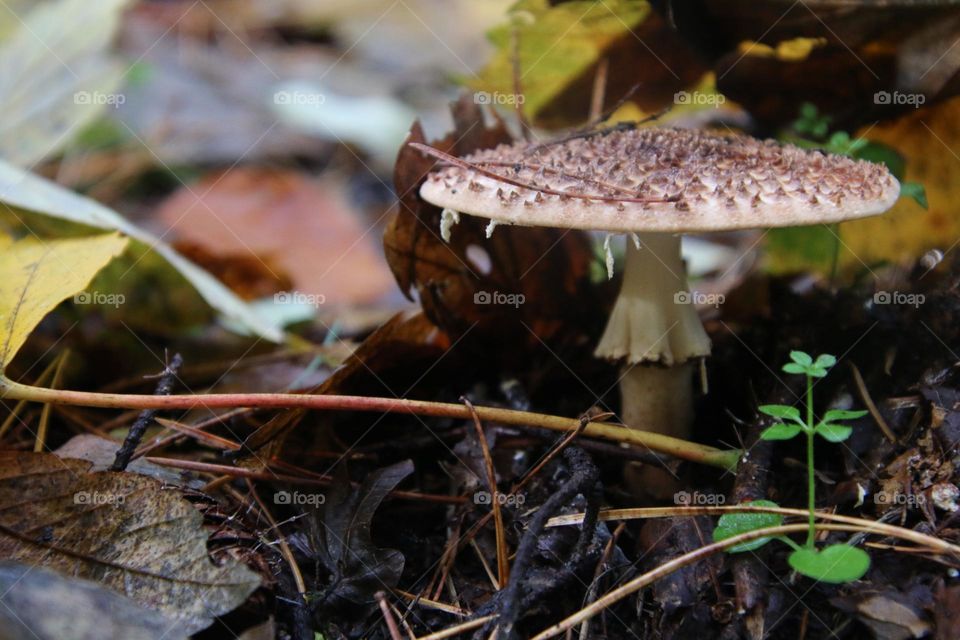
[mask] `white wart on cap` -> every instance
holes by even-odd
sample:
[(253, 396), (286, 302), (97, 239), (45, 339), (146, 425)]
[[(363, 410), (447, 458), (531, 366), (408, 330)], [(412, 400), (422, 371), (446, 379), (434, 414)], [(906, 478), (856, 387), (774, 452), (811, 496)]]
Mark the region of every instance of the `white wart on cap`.
[(883, 165), (748, 137), (716, 134), (699, 130), (647, 128), (614, 131), (545, 144), (521, 142), (480, 151), (461, 159), (511, 181), (538, 188), (531, 189), (511, 184), (462, 166), (446, 166), (431, 173), (420, 189), (421, 197), (435, 205), (509, 224), (625, 232), (657, 231), (677, 233), (808, 225), (835, 222), (879, 214), (892, 206), (899, 194), (899, 183)]

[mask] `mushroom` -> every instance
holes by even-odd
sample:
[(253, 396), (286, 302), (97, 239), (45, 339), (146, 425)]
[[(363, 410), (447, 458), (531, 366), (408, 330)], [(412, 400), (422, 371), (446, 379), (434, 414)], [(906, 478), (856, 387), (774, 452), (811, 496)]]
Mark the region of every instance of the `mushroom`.
[[(628, 234), (623, 285), (595, 354), (623, 363), (621, 421), (631, 427), (687, 438), (693, 419), (693, 367), (710, 353), (710, 343), (689, 293), (679, 233), (796, 226), (838, 222), (883, 213), (899, 196), (899, 183), (883, 165), (743, 136), (717, 134), (699, 130), (645, 128), (609, 130), (544, 144), (521, 142), (480, 151), (458, 160), (438, 153), (449, 164), (430, 173), (420, 190), (421, 197), (444, 210), (442, 227), (446, 238), (460, 213), (489, 218), (491, 223), (592, 230)], [(607, 236), (608, 269), (613, 269)]]

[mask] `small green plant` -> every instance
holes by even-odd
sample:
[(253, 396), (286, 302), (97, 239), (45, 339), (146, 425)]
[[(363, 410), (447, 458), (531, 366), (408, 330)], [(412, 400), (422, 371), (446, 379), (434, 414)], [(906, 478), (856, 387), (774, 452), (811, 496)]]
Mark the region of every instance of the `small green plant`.
[[(790, 566), (803, 575), (826, 582), (841, 583), (856, 580), (863, 576), (871, 565), (869, 555), (861, 549), (845, 544), (837, 544), (818, 550), (815, 545), (815, 496), (814, 451), (815, 437), (819, 436), (830, 442), (837, 443), (845, 440), (852, 434), (852, 428), (841, 422), (862, 417), (867, 411), (829, 410), (820, 421), (815, 421), (813, 399), (813, 382), (815, 378), (824, 378), (837, 359), (829, 354), (820, 355), (815, 360), (807, 353), (793, 350), (790, 354), (791, 361), (782, 367), (786, 373), (806, 376), (805, 417), (797, 407), (785, 405), (765, 405), (758, 408), (761, 412), (781, 421), (765, 429), (760, 436), (765, 440), (789, 440), (803, 433), (807, 439), (808, 505), (808, 530), (806, 542), (802, 547), (785, 535), (777, 538), (794, 549), (789, 558)], [(776, 514), (754, 513), (731, 513), (721, 517), (714, 532), (714, 540), (718, 541), (749, 531), (782, 525), (782, 516)], [(730, 552), (742, 552), (760, 548), (772, 538), (762, 538), (731, 547)], [(747, 505), (777, 507), (775, 503), (768, 501), (753, 501)]]

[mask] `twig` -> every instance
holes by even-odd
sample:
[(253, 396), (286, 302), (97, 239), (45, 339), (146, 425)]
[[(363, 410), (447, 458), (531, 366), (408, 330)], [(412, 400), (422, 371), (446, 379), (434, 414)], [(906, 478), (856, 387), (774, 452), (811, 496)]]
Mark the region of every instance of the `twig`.
[[(13, 407), (0, 427), (0, 439), (2, 439), (14, 424), (26, 404), (29, 400), (21, 399)], [(54, 358), (47, 366), (36, 379), (34, 385), (46, 385), (48, 380), (52, 375), (54, 370), (58, 365), (58, 359)]]
[[(188, 460), (156, 457), (146, 457), (146, 460), (158, 465), (184, 469), (205, 473), (228, 475), (232, 478), (247, 478), (259, 480), (314, 486), (329, 486), (333, 481), (332, 477), (316, 474), (312, 477), (295, 476), (275, 473), (268, 465), (265, 472), (246, 468)], [(417, 500), (447, 504), (462, 504), (468, 501), (464, 497), (399, 490), (393, 490), (387, 494), (390, 498)], [(289, 467), (293, 465), (284, 465)]]
[(491, 506), (495, 527), (495, 535), (497, 559), (497, 577), (498, 589), (504, 589), (509, 579), (510, 569), (508, 559), (508, 552), (499, 491), (497, 487), (494, 464), (480, 419), (470, 401), (465, 397), (460, 398), (471, 413), (478, 441), (484, 460), (491, 499)]
[(378, 591), (375, 596), (390, 634), (391, 640), (403, 640), (398, 626), (386, 598), (386, 594), (382, 591)]
[(444, 640), (481, 627), (488, 622), (496, 618), (496, 615), (487, 615), (455, 625), (446, 629), (423, 636), (416, 640)]
[[(228, 419), (251, 412), (251, 409), (245, 408), (238, 409), (232, 409), (221, 414), (216, 415), (192, 426), (193, 430), (202, 431), (210, 427), (224, 423)], [(179, 433), (174, 434), (160, 438), (149, 444), (145, 444), (138, 448), (132, 459), (135, 460), (176, 441), (185, 436)]]
[(457, 606), (441, 602), (434, 600), (398, 589), (393, 589), (394, 593), (408, 600), (413, 604), (463, 617), (469, 614), (468, 612)]
[[(155, 409), (162, 410), (177, 409), (241, 407), (363, 411), (394, 413), (470, 420), (472, 413), (461, 404), (382, 397), (272, 393), (204, 394), (160, 396), (132, 394), (111, 394), (66, 390), (55, 390), (22, 384), (0, 377), (0, 399), (27, 399), (35, 402), (109, 408)], [(724, 450), (660, 434), (591, 421), (583, 430), (584, 436), (631, 444), (686, 460), (730, 470), (735, 468), (741, 452), (736, 449)], [(574, 431), (580, 427), (579, 419), (498, 408), (476, 406), (475, 410), (482, 420), (525, 427), (536, 427), (565, 432)]]
[(592, 90), (591, 101), (588, 117), (588, 122), (593, 122), (602, 116), (607, 83), (609, 64), (609, 59), (605, 57), (598, 64)]
[[(609, 561), (616, 546), (617, 541), (626, 528), (626, 522), (621, 522), (616, 528), (605, 546), (603, 553), (596, 567), (593, 578), (587, 592), (587, 601), (593, 601), (596, 597), (599, 586), (600, 579), (603, 574), (603, 568)], [(584, 620), (580, 627), (579, 636), (580, 640), (586, 640), (589, 635), (589, 630), (590, 620)]]
[(306, 586), (302, 574), (290, 548), (277, 523), (259, 496), (250, 478), (246, 478), (246, 483), (249, 491), (277, 538), (281, 553), (290, 568), (301, 601), (298, 606), (305, 606), (306, 602)]
[[(802, 509), (745, 505), (731, 506), (676, 507), (660, 507), (602, 510), (599, 515), (599, 521), (623, 520), (681, 516), (686, 517), (706, 515), (722, 515), (726, 513), (767, 513), (806, 518), (809, 511)], [(911, 541), (927, 547), (933, 552), (942, 553), (960, 561), (960, 547), (935, 537), (906, 528), (875, 521), (820, 511), (814, 513), (819, 519), (858, 527), (857, 532), (895, 537)], [(568, 514), (552, 518), (547, 524), (548, 527), (573, 525), (578, 524), (583, 520), (584, 514)]]
[[(50, 404), (45, 404), (41, 412), (34, 448), (34, 452), (42, 452), (44, 449), (50, 417), (53, 406)], [(58, 359), (50, 385), (54, 389), (61, 385), (62, 378), (62, 373), (66, 362), (69, 356), (69, 350), (65, 350)]]
[[(145, 409), (131, 427), (122, 445), (118, 450), (114, 461), (111, 467), (111, 471), (124, 471), (128, 465), (145, 432), (154, 419), (157, 413), (158, 409)], [(156, 387), (155, 396), (169, 396), (172, 390), (179, 369), (182, 364), (182, 356), (177, 352), (161, 374)]]
[(880, 429), (891, 443), (897, 444), (897, 437), (879, 411), (868, 391), (859, 369), (852, 362), (848, 362), (859, 396)]
[(192, 438), (197, 441), (208, 445), (219, 450), (230, 451), (237, 451), (241, 449), (242, 445), (232, 440), (215, 435), (185, 424), (180, 423), (176, 421), (163, 418), (153, 418), (159, 425), (177, 432), (181, 434)]
[[(801, 523), (754, 530), (728, 538), (719, 542), (715, 542), (675, 558), (609, 592), (583, 609), (548, 628), (535, 636), (531, 640), (543, 640), (557, 636), (587, 620), (626, 597), (662, 578), (682, 568), (736, 545), (763, 537), (776, 537), (788, 534), (806, 532), (808, 527), (808, 523)], [(864, 527), (844, 524), (816, 524), (817, 528), (824, 531), (860, 532)]]

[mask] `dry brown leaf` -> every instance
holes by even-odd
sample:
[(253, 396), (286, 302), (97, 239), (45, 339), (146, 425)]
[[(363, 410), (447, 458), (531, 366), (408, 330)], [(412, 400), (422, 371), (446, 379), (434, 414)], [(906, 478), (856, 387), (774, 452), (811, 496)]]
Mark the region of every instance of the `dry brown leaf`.
[(375, 245), (376, 234), (349, 205), (344, 195), (332, 183), (319, 183), (296, 171), (249, 167), (208, 175), (195, 184), (182, 188), (161, 204), (157, 216), (162, 223), (171, 229), (178, 241), (196, 245), (213, 257), (239, 259), (259, 258), (281, 287), (288, 275), (296, 291), (307, 294), (323, 296), (325, 303), (370, 303), (392, 289), (391, 278)]
[[(588, 234), (578, 231), (501, 225), (487, 239), (485, 231), (488, 220), (465, 215), (452, 230), (449, 244), (440, 239), (441, 210), (419, 198), (419, 186), (436, 162), (410, 146), (402, 147), (393, 177), (400, 202), (398, 213), (383, 236), (387, 259), (402, 290), (409, 295), (415, 291), (426, 316), (454, 339), (469, 332), (497, 340), (500, 353), (521, 355), (513, 346), (538, 346), (538, 339), (547, 342), (564, 332), (570, 335), (582, 330), (585, 322), (603, 316), (604, 300), (590, 280), (590, 271), (594, 258)], [(467, 99), (454, 106), (455, 132), (430, 145), (457, 157), (510, 140), (502, 126), (487, 129), (477, 106)], [(407, 141), (425, 142), (421, 127), (415, 124)], [(506, 300), (506, 304), (489, 303)]]
[(0, 451), (0, 557), (47, 567), (64, 574), (97, 581), (154, 610), (180, 622), (180, 628), (191, 634), (208, 626), (214, 617), (236, 608), (261, 583), (257, 575), (232, 558), (217, 565), (210, 560), (201, 514), (175, 491), (167, 490), (155, 480), (130, 473), (90, 472), (90, 462), (60, 458), (53, 454)]

